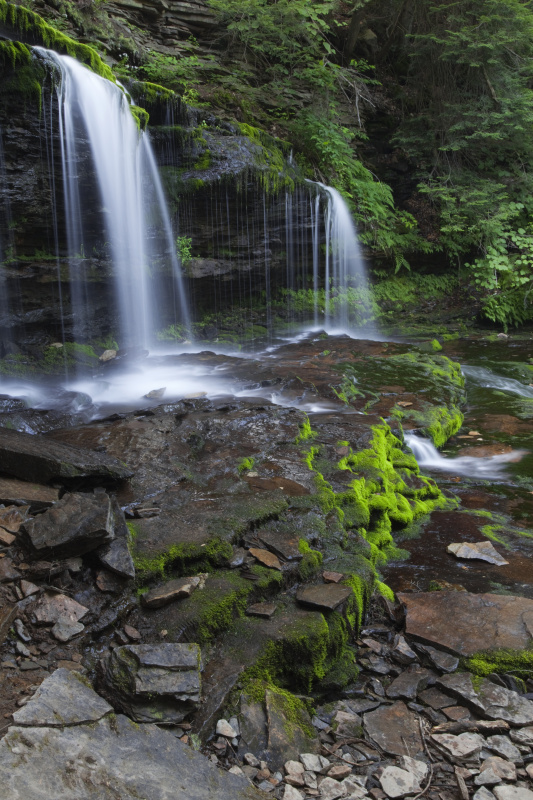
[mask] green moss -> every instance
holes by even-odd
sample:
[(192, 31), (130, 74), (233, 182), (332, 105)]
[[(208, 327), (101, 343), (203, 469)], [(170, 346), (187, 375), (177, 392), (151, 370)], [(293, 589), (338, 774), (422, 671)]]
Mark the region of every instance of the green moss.
[(255, 460), (252, 456), (251, 458), (243, 458), (238, 466), (238, 470), (239, 474), (246, 472), (252, 471), (254, 466)]
[(322, 565), (323, 559), (322, 553), (316, 550), (311, 549), (308, 543), (303, 539), (299, 539), (299, 551), (304, 555), (299, 565), (299, 572), (300, 578), (304, 581), (310, 580), (319, 570)]
[(376, 581), (376, 588), (380, 595), (381, 595), (390, 601), (395, 603), (395, 596), (393, 590), (386, 584), (380, 581)]
[(14, 5), (0, 0), (0, 22), (10, 27), (30, 44), (39, 44), (45, 47), (70, 56), (82, 62), (97, 74), (115, 83), (112, 71), (102, 60), (96, 51), (88, 45), (77, 42), (51, 26), (47, 23), (37, 14), (22, 6)]
[(295, 178), (289, 171), (286, 159), (291, 149), (290, 143), (277, 139), (266, 132), (245, 123), (238, 123), (241, 134), (249, 138), (255, 146), (255, 164), (259, 181), (265, 192), (274, 194), (284, 190), (294, 191), (295, 185)]
[(306, 418), (300, 427), (298, 436), (295, 439), (295, 444), (299, 444), (299, 443), (313, 439), (317, 436), (316, 432), (312, 430), (311, 424), (308, 417)]
[(166, 551), (151, 558), (143, 555), (134, 549), (133, 558), (138, 580), (142, 581), (151, 577), (165, 579), (171, 571), (175, 574), (184, 574), (194, 567), (195, 571), (210, 571), (215, 567), (219, 566), (230, 559), (233, 553), (233, 549), (230, 543), (218, 538), (212, 538), (203, 546), (192, 543), (185, 543), (173, 545)]
[(157, 104), (163, 102), (173, 102), (177, 101), (177, 94), (172, 90), (157, 84), (145, 81), (133, 81), (131, 84), (131, 91), (136, 99), (141, 99), (148, 104)]
[(198, 171), (206, 170), (210, 168), (212, 163), (211, 154), (209, 150), (205, 149), (199, 156), (194, 165), (194, 169)]
[(504, 649), (489, 651), (482, 651), (468, 658), (462, 660), (463, 667), (477, 676), (486, 677), (492, 673), (504, 674), (509, 673), (525, 679), (530, 678), (533, 671), (533, 649), (518, 650)]
[(139, 130), (140, 131), (144, 131), (148, 125), (149, 119), (149, 113), (143, 108), (134, 105), (130, 105), (129, 108)]

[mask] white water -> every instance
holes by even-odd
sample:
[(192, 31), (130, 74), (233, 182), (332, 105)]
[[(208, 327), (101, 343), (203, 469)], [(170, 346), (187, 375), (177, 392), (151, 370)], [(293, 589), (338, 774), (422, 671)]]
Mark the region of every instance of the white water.
[(462, 366), (462, 372), (475, 383), (481, 387), (490, 388), (519, 395), (528, 398), (533, 398), (533, 386), (526, 385), (517, 380), (500, 376), (486, 368), (470, 366)]
[(505, 477), (504, 468), (506, 464), (519, 461), (526, 451), (513, 451), (509, 453), (487, 457), (460, 456), (455, 458), (446, 458), (440, 454), (431, 441), (412, 434), (405, 434), (405, 442), (411, 450), (421, 468), (449, 472), (455, 474), (484, 479)]
[[(342, 195), (334, 188), (318, 182), (317, 184), (326, 195), (327, 199), (324, 222), (325, 226), (325, 277), (326, 309), (325, 326), (327, 331), (339, 330), (346, 331), (353, 330), (350, 320), (348, 302), (341, 300), (336, 302), (337, 296), (346, 292), (353, 287), (368, 292), (368, 282), (366, 268), (355, 225), (348, 207)], [(313, 273), (315, 282), (314, 289), (318, 288), (316, 283), (319, 271), (318, 267), (314, 262)], [(313, 246), (313, 260), (318, 259), (318, 247)], [(314, 213), (315, 226), (319, 224), (319, 215)], [(318, 239), (318, 233), (315, 231), (313, 245)]]
[(60, 111), (59, 120), (65, 204), (74, 314), (82, 316), (86, 307), (85, 294), (89, 290), (90, 276), (85, 274), (85, 260), (93, 254), (87, 251), (95, 234), (86, 220), (96, 214), (83, 190), (88, 149), (97, 180), (100, 203), (96, 216), (100, 221), (99, 237), (110, 249), (115, 287), (114, 308), (105, 310), (109, 317), (117, 321), (120, 346), (148, 345), (154, 337), (160, 300), (156, 270), (170, 273), (174, 284), (176, 320), (189, 327), (185, 296), (169, 216), (148, 135), (138, 131), (125, 94), (118, 86), (98, 76), (72, 58), (35, 48), (59, 69), (61, 77), (57, 90)]

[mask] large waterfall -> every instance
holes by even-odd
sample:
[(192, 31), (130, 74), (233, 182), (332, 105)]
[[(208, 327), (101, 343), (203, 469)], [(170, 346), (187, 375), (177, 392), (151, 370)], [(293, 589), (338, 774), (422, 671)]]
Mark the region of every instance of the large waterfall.
[[(61, 75), (57, 85), (64, 199), (71, 279), (72, 308), (75, 320), (74, 329), (84, 330), (83, 318), (88, 306), (85, 295), (92, 276), (86, 272), (86, 260), (98, 246), (110, 254), (116, 289), (114, 314), (118, 313), (118, 337), (122, 346), (149, 345), (154, 337), (159, 304), (163, 301), (158, 275), (170, 272), (173, 286), (176, 321), (189, 328), (189, 317), (171, 224), (148, 134), (140, 132), (130, 110), (125, 92), (118, 86), (100, 77), (70, 57), (38, 49), (42, 56), (54, 64)], [(96, 176), (97, 193), (91, 193), (87, 173)], [(92, 165), (86, 165), (88, 143)]]

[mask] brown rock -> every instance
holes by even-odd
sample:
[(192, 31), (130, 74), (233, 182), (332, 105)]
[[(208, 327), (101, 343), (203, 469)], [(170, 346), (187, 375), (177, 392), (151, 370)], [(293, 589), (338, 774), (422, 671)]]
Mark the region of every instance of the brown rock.
[(352, 589), (350, 587), (333, 584), (324, 584), (320, 585), (303, 587), (297, 591), (296, 599), (301, 603), (319, 609), (332, 610), (348, 599), (352, 593)]
[(500, 566), (510, 563), (503, 558), (489, 541), (482, 541), (473, 543), (469, 542), (453, 543), (447, 546), (447, 552), (452, 553), (457, 559), (469, 559), (480, 560)]
[(265, 566), (271, 568), (276, 569), (281, 571), (282, 568), (279, 559), (274, 554), (267, 550), (259, 548), (250, 548), (249, 553), (258, 561)]
[(272, 603), (257, 603), (247, 607), (246, 614), (250, 616), (257, 616), (266, 618), (270, 618), (275, 613), (276, 609), (276, 605)]
[(82, 618), (88, 613), (88, 609), (65, 595), (46, 592), (37, 605), (33, 613), (35, 623), (44, 625), (56, 623), (63, 618), (78, 622)]
[(336, 780), (340, 781), (349, 776), (352, 772), (351, 767), (346, 764), (337, 764), (332, 766), (328, 772), (328, 776)]
[(25, 598), (35, 594), (39, 591), (39, 587), (31, 582), (25, 580), (21, 580), (20, 585), (21, 590)]
[(19, 531), (24, 519), (24, 517), (16, 507), (12, 506), (4, 509), (0, 509), (0, 527), (4, 529), (10, 533), (15, 534)]
[(451, 706), (442, 708), (442, 712), (452, 721), (469, 720), (471, 716), (469, 710), (462, 706)]
[(0, 583), (6, 583), (11, 582), (15, 580), (20, 577), (20, 573), (18, 571), (14, 566), (11, 558), (5, 557), (0, 562)]
[(323, 577), (324, 581), (328, 583), (338, 583), (344, 579), (344, 574), (342, 573), (330, 571), (323, 571)]
[(142, 605), (148, 608), (159, 608), (179, 599), (189, 597), (202, 579), (198, 576), (191, 577), (183, 578), (173, 580), (144, 594), (141, 599)]
[(19, 505), (29, 505), (32, 512), (49, 507), (59, 500), (59, 490), (48, 486), (15, 479), (0, 478), (0, 502)]
[(364, 715), (364, 726), (369, 737), (389, 755), (414, 755), (423, 748), (417, 715), (408, 709), (404, 702), (399, 701), (390, 706), (381, 707)]
[(124, 627), (124, 632), (129, 639), (133, 641), (141, 641), (141, 635), (138, 630), (131, 626), (127, 624)]
[(10, 546), (16, 540), (16, 536), (2, 528), (0, 528), (0, 544), (7, 546)]
[(533, 637), (533, 601), (523, 597), (443, 591), (439, 592), (401, 594), (397, 596), (406, 607), (406, 633), (419, 641), (439, 646), (457, 655), (468, 656), (480, 651), (504, 648), (519, 650), (526, 649)]

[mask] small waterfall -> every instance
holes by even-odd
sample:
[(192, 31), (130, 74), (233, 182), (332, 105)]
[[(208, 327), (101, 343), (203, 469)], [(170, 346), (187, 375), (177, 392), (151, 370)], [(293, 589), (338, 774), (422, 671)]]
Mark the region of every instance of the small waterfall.
[[(336, 329), (349, 330), (354, 328), (351, 318), (355, 309), (350, 307), (356, 304), (363, 306), (368, 303), (369, 287), (365, 264), (355, 225), (348, 207), (340, 192), (317, 181), (315, 185), (319, 187), (327, 202), (323, 215), (323, 225), (325, 241), (324, 287), (325, 293), (325, 329)], [(319, 203), (316, 197), (312, 217), (315, 228), (313, 236), (313, 277), (315, 293), (318, 289), (319, 261), (319, 249), (321, 217), (319, 213)], [(319, 313), (315, 310), (315, 321)]]
[(115, 286), (114, 308), (107, 309), (121, 346), (148, 346), (153, 339), (161, 303), (168, 303), (167, 291), (159, 279), (169, 274), (173, 286), (175, 321), (189, 328), (189, 318), (173, 234), (155, 161), (147, 133), (140, 133), (130, 110), (126, 95), (118, 86), (100, 77), (72, 58), (36, 47), (43, 58), (54, 65), (60, 76), (57, 87), (63, 182), (71, 280), (72, 308), (81, 338), (91, 322), (84, 319), (91, 282), (92, 256), (110, 255)]
[(462, 371), (466, 377), (479, 386), (516, 394), (522, 397), (533, 398), (533, 386), (526, 385), (517, 380), (498, 375), (486, 368), (470, 366), (462, 366)]
[(506, 464), (519, 461), (526, 451), (519, 451), (486, 457), (461, 456), (454, 458), (446, 458), (439, 453), (430, 440), (422, 438), (413, 434), (405, 434), (405, 442), (411, 450), (421, 468), (431, 470), (435, 470), (464, 475), (468, 477), (481, 479), (498, 478), (504, 475), (503, 469)]

